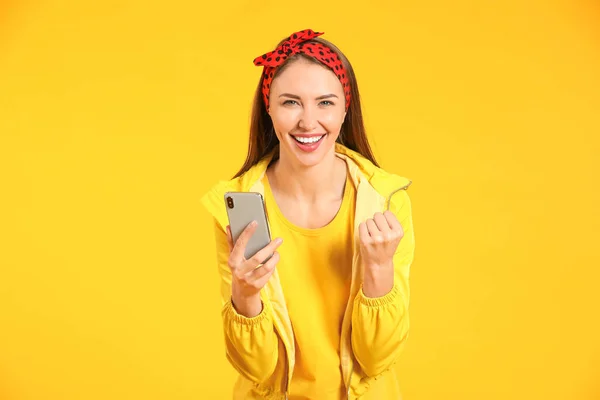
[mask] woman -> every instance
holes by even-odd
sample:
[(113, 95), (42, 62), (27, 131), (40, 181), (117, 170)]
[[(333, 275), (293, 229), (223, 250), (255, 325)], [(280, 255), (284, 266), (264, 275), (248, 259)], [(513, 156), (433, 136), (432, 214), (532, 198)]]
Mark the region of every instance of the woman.
[[(406, 191), (411, 182), (405, 178), (383, 171), (375, 161), (365, 134), (356, 79), (349, 61), (333, 44), (317, 36), (323, 35), (309, 29), (294, 33), (279, 43), (276, 49), (253, 60), (264, 69), (254, 99), (247, 161), (232, 180), (216, 184), (201, 200), (214, 217), (223, 307), (222, 312), (227, 358), (240, 375), (234, 389), (234, 399), (399, 399), (400, 395), (394, 367), (408, 333), (409, 268), (413, 260), (414, 244), (410, 201)], [(233, 244), (223, 199), (226, 191), (249, 191), (263, 194), (273, 241), (250, 260), (244, 259), (244, 247), (255, 228), (251, 223)], [(263, 266), (257, 267), (271, 253), (275, 254)]]

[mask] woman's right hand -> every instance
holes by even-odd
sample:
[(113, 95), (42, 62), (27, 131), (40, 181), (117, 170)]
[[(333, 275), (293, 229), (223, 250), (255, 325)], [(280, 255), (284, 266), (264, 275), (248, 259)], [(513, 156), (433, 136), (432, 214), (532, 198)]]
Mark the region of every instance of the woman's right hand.
[[(248, 260), (244, 256), (246, 245), (256, 229), (257, 224), (254, 222), (248, 225), (241, 234), (235, 244), (233, 242), (230, 227), (226, 227), (230, 254), (228, 262), (232, 275), (232, 300), (234, 307), (238, 313), (249, 318), (255, 317), (261, 313), (262, 309), (262, 302), (260, 298), (260, 290), (265, 286), (275, 269), (276, 264), (279, 260), (279, 253), (275, 251), (282, 244), (282, 239), (278, 238), (272, 241)], [(272, 256), (268, 261), (258, 268), (262, 261), (272, 254)]]

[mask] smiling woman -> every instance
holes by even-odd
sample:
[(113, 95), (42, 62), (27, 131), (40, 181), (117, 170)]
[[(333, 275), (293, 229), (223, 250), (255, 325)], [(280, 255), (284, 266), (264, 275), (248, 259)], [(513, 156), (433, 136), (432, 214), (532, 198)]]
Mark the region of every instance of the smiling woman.
[[(294, 33), (279, 43), (276, 49), (253, 60), (263, 70), (254, 101), (247, 159), (233, 179), (218, 183), (201, 200), (213, 216), (221, 284), (223, 326), (228, 359), (240, 375), (234, 394), (235, 399), (399, 399), (400, 392), (394, 368), (408, 333), (409, 270), (414, 256), (414, 239), (410, 199), (406, 192), (411, 182), (406, 178), (386, 172), (375, 161), (365, 133), (356, 78), (350, 63), (337, 47), (318, 36), (323, 35), (308, 29)], [(244, 257), (245, 246), (257, 227), (251, 223), (234, 243), (228, 224), (223, 197), (227, 191), (257, 192), (263, 196), (271, 234), (276, 238), (249, 260)], [(272, 254), (271, 258), (262, 265), (261, 260)]]
[[(276, 137), (277, 128), (271, 114), (270, 99), (281, 105), (290, 99), (286, 105), (301, 106), (307, 95), (312, 102), (329, 99), (329, 102), (323, 102), (327, 107), (334, 106), (334, 112), (327, 115), (336, 115), (342, 119), (337, 130), (338, 135), (333, 141), (342, 144), (364, 156), (376, 166), (378, 165), (373, 155), (366, 136), (357, 81), (351, 64), (342, 52), (332, 43), (319, 37), (322, 33), (315, 33), (310, 29), (293, 34), (279, 43), (275, 50), (253, 60), (256, 65), (265, 67), (255, 94), (252, 116), (247, 160), (234, 177), (241, 175), (272, 151), (279, 143)], [(292, 74), (283, 74), (289, 68), (293, 69)], [(309, 70), (309, 74), (302, 74), (304, 70)], [(274, 158), (278, 158), (279, 154), (275, 151)], [(300, 76), (304, 80), (296, 80)], [(298, 63), (302, 64), (299, 69)]]

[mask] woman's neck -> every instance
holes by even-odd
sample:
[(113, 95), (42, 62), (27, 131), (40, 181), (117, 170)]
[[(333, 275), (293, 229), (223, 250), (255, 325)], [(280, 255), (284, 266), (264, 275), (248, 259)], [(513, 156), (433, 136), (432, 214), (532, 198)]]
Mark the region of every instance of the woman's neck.
[(343, 194), (344, 185), (346, 180), (346, 163), (332, 152), (318, 164), (310, 167), (302, 166), (292, 162), (284, 156), (279, 158), (269, 169), (267, 172), (270, 184), (277, 193), (291, 199), (308, 203), (313, 204), (319, 201), (335, 199), (340, 198)]

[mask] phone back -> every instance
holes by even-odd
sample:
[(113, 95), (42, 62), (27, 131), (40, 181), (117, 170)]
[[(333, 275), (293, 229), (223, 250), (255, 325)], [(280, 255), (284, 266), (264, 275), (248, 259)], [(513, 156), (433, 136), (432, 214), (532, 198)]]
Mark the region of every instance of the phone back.
[[(246, 259), (250, 258), (263, 248), (270, 243), (271, 239), (263, 198), (261, 194), (256, 192), (226, 192), (224, 198), (233, 240), (234, 244), (248, 224), (254, 220), (258, 222), (257, 228), (251, 237), (246, 246), (244, 255)], [(268, 260), (269, 257), (263, 261), (264, 263)]]

